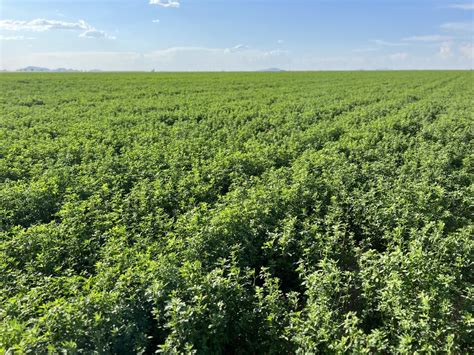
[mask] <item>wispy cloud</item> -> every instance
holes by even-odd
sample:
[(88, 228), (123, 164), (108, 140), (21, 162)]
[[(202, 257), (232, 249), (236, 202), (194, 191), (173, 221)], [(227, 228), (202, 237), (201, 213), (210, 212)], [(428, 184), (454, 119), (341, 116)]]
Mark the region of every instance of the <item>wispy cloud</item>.
[(250, 48), (248, 45), (242, 44), (238, 44), (234, 46), (235, 47), (224, 49), (227, 51), (239, 51), (251, 49)]
[(0, 35), (0, 40), (3, 41), (12, 41), (27, 40), (31, 40), (35, 39), (34, 37), (16, 36), (6, 36)]
[(453, 4), (447, 6), (450, 8), (465, 10), (474, 10), (474, 3), (456, 3), (458, 4)]
[(117, 38), (114, 36), (108, 35), (106, 32), (94, 29), (90, 29), (80, 34), (80, 37), (87, 38), (98, 38), (111, 39), (113, 40)]
[(474, 24), (469, 22), (451, 22), (449, 23), (445, 23), (440, 26), (442, 30), (451, 32), (466, 33), (470, 32), (474, 32)]
[(55, 20), (42, 19), (38, 18), (33, 20), (28, 21), (7, 19), (3, 20), (0, 20), (0, 29), (10, 31), (26, 31), (41, 32), (53, 30), (61, 30), (82, 31), (79, 37), (94, 38), (100, 38), (115, 39), (115, 37), (107, 35), (104, 31), (98, 30), (83, 20), (79, 20), (76, 22), (70, 22)]
[(160, 23), (160, 20), (159, 19), (156, 19), (152, 20), (152, 23)]
[(413, 36), (402, 39), (405, 41), (425, 42), (442, 42), (452, 40), (452, 37), (448, 36), (438, 35), (423, 35), (421, 36)]
[(179, 0), (150, 0), (149, 4), (154, 5), (158, 5), (164, 7), (177, 8), (181, 5), (180, 4)]
[(29, 21), (15, 20), (7, 19), (5, 20), (0, 20), (0, 29), (15, 31), (25, 30), (28, 31), (34, 31), (38, 32), (51, 30), (55, 29), (62, 30), (87, 30), (92, 27), (82, 20), (75, 22), (69, 22), (54, 20), (40, 19), (36, 19)]
[(376, 40), (372, 40), (371, 42), (377, 45), (384, 46), (386, 46), (395, 47), (408, 45), (406, 43), (392, 42), (387, 41), (378, 39), (374, 39)]

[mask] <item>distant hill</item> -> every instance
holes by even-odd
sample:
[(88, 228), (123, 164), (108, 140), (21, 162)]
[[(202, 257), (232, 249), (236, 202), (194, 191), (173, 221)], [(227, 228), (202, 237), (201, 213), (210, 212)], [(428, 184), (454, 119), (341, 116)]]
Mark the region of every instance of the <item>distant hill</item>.
[(30, 66), (26, 66), (28, 67), (22, 68), (17, 70), (17, 72), (78, 72), (78, 70), (71, 69), (65, 68), (59, 68), (53, 69), (42, 67)]
[(47, 72), (51, 69), (40, 67), (29, 66), (21, 69), (16, 70), (19, 72)]

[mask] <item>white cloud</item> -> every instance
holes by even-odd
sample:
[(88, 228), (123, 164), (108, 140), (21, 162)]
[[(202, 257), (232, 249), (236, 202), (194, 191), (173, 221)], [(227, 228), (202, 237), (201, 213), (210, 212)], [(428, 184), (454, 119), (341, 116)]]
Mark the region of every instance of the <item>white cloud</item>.
[(409, 41), (428, 42), (439, 42), (451, 40), (452, 38), (448, 36), (438, 35), (426, 35), (422, 36), (413, 36), (402, 39), (405, 41)]
[(0, 20), (0, 29), (12, 31), (19, 31), (23, 30), (40, 32), (54, 29), (65, 30), (87, 30), (92, 27), (85, 22), (86, 21), (80, 20), (77, 22), (69, 22), (53, 20), (41, 19), (35, 19), (30, 21), (12, 20), (9, 19), (5, 20)]
[(460, 3), (456, 4), (452, 4), (447, 7), (451, 8), (465, 10), (474, 10), (474, 4), (472, 3)]
[(16, 36), (6, 36), (0, 35), (0, 40), (3, 41), (8, 41), (25, 40), (31, 40), (35, 39), (34, 37)]
[[(462, 56), (471, 60), (471, 61), (474, 60), (474, 44), (472, 43), (466, 43), (462, 45), (461, 45), (459, 49), (461, 53)], [(474, 63), (470, 63), (473, 64), (474, 64)]]
[(284, 40), (280, 39), (278, 41), (277, 39), (277, 44), (284, 44), (285, 43)]
[(82, 33), (81, 33), (79, 37), (88, 38), (97, 38), (112, 39), (113, 41), (117, 37), (108, 35), (106, 32), (94, 29), (90, 29), (86, 31)]
[(150, 0), (149, 4), (154, 5), (158, 5), (164, 7), (168, 7), (177, 8), (181, 5), (180, 4), (179, 0)]
[(250, 47), (244, 44), (237, 44), (237, 45), (231, 48), (225, 49), (227, 51), (237, 51), (246, 50), (250, 49)]
[(159, 19), (156, 19), (152, 20), (152, 23), (160, 23), (160, 20)]
[(392, 46), (394, 47), (399, 46), (403, 46), (407, 45), (404, 43), (390, 42), (383, 40), (378, 39), (370, 41), (377, 45), (384, 46)]
[(83, 31), (80, 35), (80, 37), (93, 38), (101, 38), (114, 39), (115, 37), (107, 35), (104, 31), (98, 30), (83, 20), (79, 20), (76, 22), (70, 22), (55, 20), (42, 19), (38, 18), (30, 21), (16, 20), (7, 19), (5, 20), (0, 20), (0, 29), (10, 31), (26, 31), (41, 32), (53, 30), (60, 30)]
[(452, 23), (447, 23), (443, 24), (440, 26), (442, 30), (451, 32), (466, 33), (473, 32), (474, 30), (474, 25), (471, 21), (471, 23), (467, 22), (450, 22)]
[(439, 56), (444, 59), (445, 59), (449, 58), (453, 56), (452, 51), (451, 44), (447, 43), (442, 43), (439, 49)]

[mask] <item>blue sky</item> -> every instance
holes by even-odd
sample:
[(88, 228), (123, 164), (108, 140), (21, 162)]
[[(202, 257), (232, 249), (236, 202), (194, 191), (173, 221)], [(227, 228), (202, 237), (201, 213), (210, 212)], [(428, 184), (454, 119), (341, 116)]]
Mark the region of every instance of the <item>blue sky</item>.
[(221, 70), (255, 70), (273, 67), (294, 70), (405, 69), (457, 69), (474, 67), (474, 1), (427, 0), (159, 0), (0, 0), (0, 69), (13, 70), (27, 66), (64, 67), (85, 70), (164, 70), (168, 71)]

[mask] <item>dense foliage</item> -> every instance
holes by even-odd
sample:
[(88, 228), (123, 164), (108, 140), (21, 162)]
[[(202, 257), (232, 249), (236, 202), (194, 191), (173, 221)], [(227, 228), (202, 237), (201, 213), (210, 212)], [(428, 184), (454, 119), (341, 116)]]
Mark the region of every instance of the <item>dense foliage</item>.
[(474, 91), (472, 71), (425, 72), (110, 74), (0, 74), (0, 352), (171, 353), (354, 353), (472, 352), (473, 261), (474, 151), (473, 141)]

